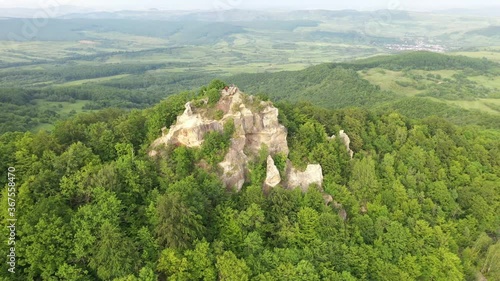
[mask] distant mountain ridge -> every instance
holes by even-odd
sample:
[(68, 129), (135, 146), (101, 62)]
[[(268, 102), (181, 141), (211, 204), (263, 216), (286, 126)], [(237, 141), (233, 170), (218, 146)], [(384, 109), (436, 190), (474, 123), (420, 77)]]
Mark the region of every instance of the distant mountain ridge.
[[(147, 10), (130, 10), (108, 11), (70, 6), (59, 6), (50, 10), (55, 12), (55, 17), (65, 19), (132, 19), (155, 20), (192, 21), (231, 21), (292, 20), (329, 20), (337, 18), (347, 17), (365, 19), (373, 18), (373, 13), (385, 13), (389, 11), (393, 18), (404, 19), (410, 19), (409, 12), (397, 10), (361, 11), (353, 10), (254, 10), (232, 9), (194, 10), (159, 10), (155, 9)], [(34, 15), (39, 15), (43, 9), (37, 8), (5, 8), (0, 10), (0, 16), (8, 18), (33, 18)]]
[[(273, 10), (226, 9), (198, 10), (161, 10), (157, 9), (141, 10), (116, 10), (114, 11), (68, 5), (59, 5), (47, 9), (51, 13), (55, 13), (55, 17), (67, 19), (85, 18), (88, 19), (127, 19), (182, 20), (219, 21), (245, 21), (262, 20), (319, 19), (326, 20), (341, 17), (358, 17), (362, 18), (368, 15), (390, 13), (393, 19), (409, 19), (413, 10), (384, 10), (362, 11), (352, 9), (330, 10)], [(436, 10), (425, 12), (431, 14), (447, 14), (471, 16), (477, 16), (496, 17), (500, 16), (500, 6), (475, 9), (454, 9)], [(38, 15), (42, 15), (44, 8), (40, 7), (34, 8), (0, 8), (0, 17), (11, 18), (32, 18)]]
[(76, 6), (68, 5), (58, 5), (56, 6), (52, 6), (45, 8), (41, 7), (29, 8), (0, 8), (0, 18), (29, 18), (44, 17), (42, 18), (51, 17), (58, 17), (69, 14), (82, 14), (89, 13), (95, 11), (95, 9)]
[(493, 7), (488, 7), (476, 9), (454, 9), (440, 10), (434, 11), (435, 13), (460, 15), (477, 16), (499, 17), (500, 17), (500, 6), (491, 6)]

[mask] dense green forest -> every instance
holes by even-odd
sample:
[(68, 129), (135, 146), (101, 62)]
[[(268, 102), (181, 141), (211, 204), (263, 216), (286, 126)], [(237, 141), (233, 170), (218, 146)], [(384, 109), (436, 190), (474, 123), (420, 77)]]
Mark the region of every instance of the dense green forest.
[[(0, 194), (4, 260), (0, 272), (0, 280), (298, 280), (500, 280), (500, 101), (499, 18), (477, 16), (407, 12), (392, 9), (379, 11), (252, 11), (214, 7), (215, 11), (127, 11), (69, 14), (49, 19), (5, 18), (0, 21), (0, 182), (4, 188)], [(147, 156), (153, 142), (175, 121), (187, 101), (214, 106), (224, 84), (219, 78), (262, 100), (271, 100), (279, 110), (279, 120), (288, 130), (289, 158), (298, 169), (310, 164), (321, 164), (324, 177), (322, 186), (311, 185), (307, 191), (263, 187), (267, 166), (265, 147), (250, 159), (245, 184), (240, 192), (224, 188), (217, 165), (227, 152), (233, 131), (230, 121), (223, 131), (206, 133), (203, 145), (198, 149), (170, 146), (158, 150), (158, 157)], [(352, 160), (340, 138), (328, 138), (343, 129), (349, 135), (354, 156)], [(283, 179), (286, 162), (285, 155), (274, 155), (276, 166)], [(425, 52), (397, 52), (398, 49), (444, 51), (448, 54)], [(221, 110), (210, 110), (217, 119)], [(6, 261), (15, 259), (15, 269)]]
[[(277, 100), (310, 101), (331, 108), (340, 108), (350, 106), (360, 106), (386, 102), (394, 98), (394, 95), (390, 93), (382, 93), (379, 88), (362, 79), (354, 70), (328, 65), (319, 65), (302, 71), (288, 72), (282, 72), (271, 74), (244, 74), (232, 77), (231, 81), (248, 91), (268, 94), (272, 98)], [(294, 80), (296, 83), (289, 83)]]
[[(1, 180), (3, 185), (15, 187), (16, 213), (16, 274), (8, 272), (8, 264), (4, 262), (0, 274), (2, 280), (308, 280), (473, 280), (481, 279), (500, 280), (500, 132), (476, 126), (457, 126), (439, 117), (412, 119), (390, 109), (381, 112), (365, 108), (327, 109), (307, 103), (278, 102), (280, 122), (287, 127), (291, 159), (296, 163), (318, 163), (322, 165), (324, 177), (323, 189), (313, 185), (305, 192), (277, 187), (267, 192), (261, 190), (266, 168), (265, 159), (255, 158), (249, 181), (240, 192), (225, 190), (215, 172), (200, 163), (206, 158), (217, 157), (225, 149), (230, 130), (222, 135), (210, 134), (201, 148), (167, 147), (157, 159), (146, 155), (151, 142), (161, 134), (161, 127), (170, 126), (184, 109), (185, 102), (205, 93), (220, 90), (222, 83), (216, 80), (201, 90), (173, 95), (150, 108), (130, 111), (109, 109), (80, 114), (67, 120), (59, 121), (51, 132), (8, 132), (0, 136)], [(327, 138), (341, 129), (349, 134), (355, 155), (351, 161), (341, 140)], [(8, 226), (8, 191), (6, 187), (1, 194), (3, 224)], [(358, 86), (370, 93), (378, 93), (377, 88), (363, 82)], [(349, 69), (333, 68), (336, 73), (354, 75)], [(324, 194), (333, 196), (333, 202), (325, 205)], [(9, 228), (3, 228), (2, 237), (9, 237)], [(3, 242), (2, 251), (7, 254), (10, 246)]]

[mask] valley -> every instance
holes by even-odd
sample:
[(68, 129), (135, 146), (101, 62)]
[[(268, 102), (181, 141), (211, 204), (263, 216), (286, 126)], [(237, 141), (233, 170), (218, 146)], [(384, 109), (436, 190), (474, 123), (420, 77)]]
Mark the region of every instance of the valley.
[[(249, 14), (241, 10), (219, 15), (208, 13), (195, 13), (188, 16), (165, 12), (132, 13), (119, 19), (104, 18), (92, 19), (87, 15), (50, 19), (32, 36), (25, 31), (34, 20), (6, 19), (0, 21), (0, 74), (1, 88), (23, 92), (27, 104), (8, 103), (9, 97), (0, 98), (0, 102), (12, 109), (0, 116), (6, 123), (1, 131), (11, 130), (18, 126), (25, 129), (50, 128), (56, 119), (70, 117), (69, 112), (89, 111), (112, 106), (126, 109), (147, 107), (180, 90), (197, 88), (215, 78), (219, 78), (246, 88), (244, 76), (263, 75), (291, 71), (306, 71), (324, 63), (346, 63), (345, 67), (359, 59), (389, 54), (397, 55), (403, 50), (421, 50), (420, 46), (431, 46), (422, 49), (438, 51), (446, 50), (447, 54), (499, 61), (495, 47), (500, 45), (500, 40), (493, 31), (497, 18), (483, 18), (395, 11), (362, 12), (346, 11), (298, 11), (290, 15), (268, 12)], [(490, 114), (497, 114), (498, 73), (476, 73), (461, 69), (441, 69), (437, 70), (415, 69), (407, 71), (368, 66), (358, 70), (359, 77), (392, 94), (379, 96), (380, 100), (371, 102), (378, 104), (394, 95), (401, 97), (425, 96), (448, 105)], [(452, 75), (465, 75), (452, 97), (442, 92), (449, 82), (453, 84), (458, 80)], [(457, 29), (455, 23), (464, 20), (468, 22), (466, 29)], [(271, 88), (259, 87), (258, 91), (272, 96)], [(321, 102), (322, 97), (306, 97), (302, 100)], [(196, 20), (207, 20), (208, 24), (185, 20), (186, 16)], [(69, 106), (68, 101), (83, 104), (79, 106)], [(263, 21), (253, 22), (257, 17), (267, 18)], [(41, 106), (53, 102), (53, 107)], [(24, 112), (28, 107), (30, 112), (27, 117)], [(353, 81), (356, 85), (365, 82)], [(222, 15), (222, 22), (216, 19)], [(349, 105), (348, 101), (339, 104)]]

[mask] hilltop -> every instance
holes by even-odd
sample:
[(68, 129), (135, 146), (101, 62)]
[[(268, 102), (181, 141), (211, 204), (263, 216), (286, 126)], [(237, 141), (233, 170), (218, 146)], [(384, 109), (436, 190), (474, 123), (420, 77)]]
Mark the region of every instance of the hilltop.
[[(157, 150), (163, 146), (182, 146), (201, 149), (200, 163), (210, 164), (214, 170), (221, 169), (220, 176), (225, 187), (240, 191), (246, 182), (250, 182), (251, 166), (260, 158), (266, 158), (266, 169), (265, 180), (262, 184), (266, 188), (273, 188), (280, 184), (285, 188), (292, 189), (299, 187), (305, 192), (312, 183), (321, 188), (323, 181), (322, 167), (318, 164), (308, 164), (304, 171), (296, 170), (288, 158), (289, 150), (287, 140), (287, 129), (278, 122), (278, 110), (270, 101), (263, 101), (254, 96), (245, 95), (235, 86), (224, 88), (218, 96), (213, 89), (203, 92), (202, 96), (195, 100), (186, 103), (183, 114), (178, 116), (176, 121), (170, 128), (162, 127), (162, 136), (153, 142), (149, 156), (160, 156)], [(342, 131), (340, 135), (349, 152), (349, 137)], [(206, 151), (214, 150), (212, 146), (220, 147), (219, 155), (206, 155)], [(278, 161), (281, 169), (276, 168), (275, 161)], [(168, 157), (168, 153), (164, 153), (163, 157)]]
[[(6, 259), (0, 267), (0, 281), (51, 280), (154, 281), (158, 280), (251, 281), (462, 280), (500, 281), (500, 54), (499, 18), (386, 10), (376, 11), (252, 11), (244, 10), (95, 12), (60, 6), (58, 17), (46, 20), (25, 16), (34, 11), (21, 9), (0, 21), (0, 183), (1, 221), (6, 225), (1, 251)], [(431, 50), (445, 53), (403, 52), (399, 50)]]
[[(247, 95), (216, 80), (201, 89), (172, 95), (151, 108), (129, 112), (109, 109), (79, 115), (57, 124), (52, 132), (7, 133), (0, 136), (0, 177), (16, 184), (16, 246), (16, 259), (21, 260), (13, 277), (3, 264), (0, 276), (6, 280), (46, 279), (83, 280), (282, 280), (286, 277), (295, 280), (393, 280), (423, 279), (472, 280), (478, 276), (493, 280), (500, 273), (498, 227), (500, 223), (500, 134), (495, 130), (484, 130), (478, 127), (459, 127), (439, 118), (413, 119), (391, 111), (379, 112), (358, 108), (332, 110), (307, 104), (272, 103), (264, 98)], [(7, 202), (7, 191), (0, 195), (1, 201)], [(2, 221), (10, 217), (8, 213), (1, 212)]]

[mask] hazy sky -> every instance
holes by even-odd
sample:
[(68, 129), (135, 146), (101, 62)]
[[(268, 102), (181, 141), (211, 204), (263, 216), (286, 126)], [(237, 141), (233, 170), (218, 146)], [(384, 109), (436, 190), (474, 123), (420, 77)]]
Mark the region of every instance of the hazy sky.
[(391, 0), (351, 0), (349, 1), (331, 0), (254, 0), (150, 0), (0, 0), (0, 8), (22, 7), (27, 8), (37, 8), (45, 6), (62, 5), (70, 5), (100, 9), (111, 10), (134, 9), (149, 9), (153, 8), (171, 10), (190, 10), (199, 9), (203, 10), (224, 9), (259, 9), (272, 8), (295, 9), (359, 9), (363, 10), (380, 9), (425, 10), (429, 10), (453, 8), (476, 8), (496, 6), (500, 5), (498, 0)]

